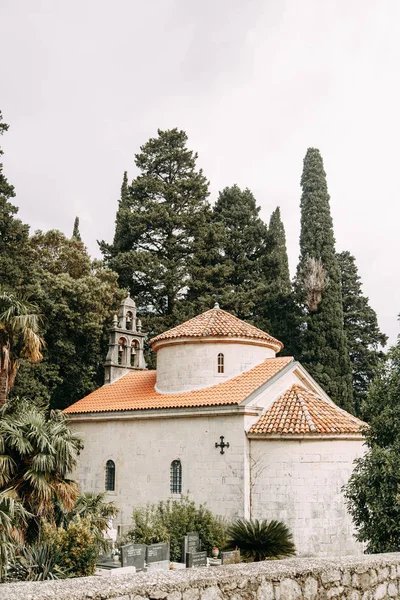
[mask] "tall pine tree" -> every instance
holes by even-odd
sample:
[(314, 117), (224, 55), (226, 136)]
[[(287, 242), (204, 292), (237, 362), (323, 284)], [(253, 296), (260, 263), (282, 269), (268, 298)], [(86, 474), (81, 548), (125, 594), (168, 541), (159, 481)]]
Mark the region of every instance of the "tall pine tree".
[(210, 207), (208, 201), (208, 183), (201, 170), (196, 168), (197, 154), (187, 148), (187, 136), (185, 132), (173, 129), (165, 131), (158, 130), (158, 136), (149, 140), (135, 156), (135, 163), (140, 173), (128, 188), (125, 176), (117, 215), (114, 241), (110, 246), (101, 241), (100, 246), (108, 265), (118, 273), (120, 286), (129, 287), (144, 317), (144, 326), (152, 333), (157, 333), (181, 321), (190, 275), (189, 268), (199, 236), (204, 236), (210, 219)]
[(221, 191), (213, 209), (213, 223), (220, 228), (220, 236), (219, 240), (220, 248), (219, 256), (223, 277), (217, 288), (218, 301), (223, 308), (233, 313), (241, 319), (253, 319), (256, 315), (255, 310), (259, 297), (262, 292), (262, 273), (261, 262), (264, 252), (264, 247), (267, 230), (265, 224), (259, 216), (260, 210), (252, 193), (249, 189), (242, 190), (236, 184)]
[[(30, 278), (30, 269), (31, 263), (28, 243), (29, 237), (29, 226), (22, 223), (19, 219), (15, 218), (18, 210), (10, 201), (15, 195), (14, 187), (8, 181), (3, 172), (3, 164), (0, 162), (0, 280), (1, 284), (15, 288), (19, 287)], [(7, 131), (9, 126), (2, 122), (2, 115), (0, 111), (0, 135)], [(0, 158), (3, 152), (0, 147)]]
[(79, 228), (79, 218), (80, 217), (76, 216), (74, 223), (72, 238), (79, 242), (83, 241), (82, 240)]
[(294, 296), (291, 283), (286, 245), (286, 237), (284, 225), (281, 219), (280, 209), (278, 206), (271, 215), (265, 243), (265, 250), (262, 262), (263, 279), (265, 287), (264, 292), (260, 297), (260, 306), (259, 313), (261, 317), (257, 324), (284, 343), (282, 354), (291, 355), (297, 353), (298, 331), (300, 314)]
[(362, 416), (362, 405), (366, 398), (369, 386), (376, 375), (384, 354), (381, 349), (387, 343), (387, 336), (380, 331), (378, 324), (376, 312), (370, 307), (368, 298), (362, 294), (361, 282), (354, 257), (348, 251), (338, 254), (341, 278), (344, 320), (344, 328), (352, 366), (354, 403), (356, 414)]
[(300, 257), (297, 274), (297, 292), (304, 311), (302, 332), (299, 358), (311, 374), (338, 405), (353, 412), (351, 367), (344, 329), (340, 273), (339, 265), (336, 253), (332, 219), (330, 211), (330, 200), (322, 158), (318, 149), (309, 148), (305, 156), (301, 181), (302, 190), (301, 210)]

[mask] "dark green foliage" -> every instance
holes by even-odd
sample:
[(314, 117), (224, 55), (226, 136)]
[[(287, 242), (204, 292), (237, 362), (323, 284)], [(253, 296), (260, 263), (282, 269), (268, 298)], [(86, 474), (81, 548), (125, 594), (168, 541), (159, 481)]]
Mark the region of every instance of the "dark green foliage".
[(34, 257), (34, 283), (27, 288), (30, 296), (34, 298), (43, 317), (43, 334), (46, 344), (43, 361), (37, 365), (22, 364), (12, 394), (49, 402), (53, 408), (65, 408), (102, 384), (104, 376), (103, 363), (107, 351), (108, 337), (106, 330), (125, 292), (118, 289), (115, 273), (105, 269), (99, 261), (91, 261), (83, 244), (73, 239), (69, 240), (59, 231), (50, 231), (46, 233), (38, 232), (30, 239), (31, 251)]
[(281, 218), (279, 206), (272, 212), (266, 237), (264, 254), (262, 260), (262, 267), (265, 290), (260, 297), (261, 301), (259, 312), (260, 318), (258, 318), (256, 324), (284, 343), (284, 348), (280, 355), (296, 355), (299, 335), (300, 312), (295, 300), (291, 284), (288, 261), (285, 230)]
[[(300, 260), (297, 273), (296, 289), (299, 301), (304, 310), (302, 333), (300, 341), (300, 351), (298, 357), (311, 374), (338, 405), (353, 413), (351, 367), (344, 329), (340, 274), (338, 260), (336, 254), (332, 220), (330, 212), (330, 201), (322, 158), (318, 150), (310, 147), (306, 153), (301, 181), (302, 190), (301, 209)], [(326, 278), (325, 285), (318, 274), (315, 278), (317, 266)]]
[(79, 242), (81, 242), (82, 241), (79, 229), (79, 218), (78, 215), (75, 219), (74, 224), (72, 238)]
[[(3, 164), (0, 162), (0, 281), (3, 286), (6, 285), (16, 288), (29, 278), (30, 260), (28, 245), (29, 227), (14, 217), (19, 210), (9, 200), (15, 196), (14, 186), (10, 185), (3, 173)], [(0, 110), (0, 136), (8, 130), (8, 125), (2, 122), (2, 115)], [(0, 158), (3, 152), (0, 147)]]
[(295, 555), (295, 548), (292, 535), (286, 525), (279, 521), (273, 520), (269, 522), (265, 520), (261, 521), (255, 520), (238, 519), (235, 523), (228, 528), (227, 533), (228, 536), (227, 549), (232, 550), (239, 548), (242, 556), (255, 562), (271, 558), (277, 558)]
[(135, 542), (148, 544), (166, 541), (170, 541), (171, 557), (172, 561), (180, 560), (183, 536), (190, 532), (196, 531), (199, 535), (202, 548), (210, 553), (214, 546), (224, 547), (226, 537), (224, 523), (218, 518), (213, 516), (210, 510), (203, 505), (198, 506), (187, 496), (183, 496), (179, 501), (166, 501), (135, 508), (132, 517), (132, 527), (126, 538)]
[(384, 356), (381, 348), (387, 343), (387, 336), (380, 331), (378, 324), (376, 312), (370, 307), (368, 298), (362, 294), (361, 283), (354, 257), (348, 252), (343, 252), (337, 255), (340, 266), (345, 333), (352, 366), (353, 380), (353, 394), (356, 414), (360, 416), (362, 412), (362, 405), (366, 398), (369, 387), (378, 370)]
[(110, 246), (101, 241), (100, 246), (109, 266), (118, 273), (120, 286), (129, 287), (143, 318), (144, 329), (152, 333), (158, 333), (182, 321), (182, 305), (185, 299), (189, 277), (189, 268), (198, 239), (204, 236), (210, 219), (210, 208), (207, 200), (208, 192), (208, 183), (201, 170), (196, 170), (197, 154), (186, 148), (187, 137), (185, 132), (174, 129), (165, 131), (158, 130), (158, 136), (149, 140), (135, 156), (135, 163), (140, 173), (128, 188), (126, 175), (124, 176), (117, 216), (114, 240)]
[(92, 527), (92, 520), (88, 517), (82, 518), (77, 516), (64, 527), (60, 527), (53, 531), (49, 531), (48, 539), (55, 548), (58, 555), (57, 563), (63, 571), (67, 573), (69, 577), (82, 577), (94, 575), (96, 565), (99, 555), (99, 547), (94, 533)]
[[(261, 262), (264, 252), (264, 245), (267, 232), (267, 228), (259, 216), (260, 209), (256, 204), (256, 200), (249, 189), (241, 190), (238, 185), (226, 188), (220, 193), (213, 210), (213, 222), (220, 227), (219, 246), (219, 261), (222, 278), (212, 292), (222, 307), (242, 319), (248, 319), (254, 317), (255, 307), (263, 290), (263, 280)], [(213, 306), (210, 299), (209, 307)]]
[(388, 361), (381, 365), (378, 375), (371, 385), (365, 404), (365, 411), (370, 422), (365, 434), (368, 449), (367, 454), (356, 461), (356, 467), (345, 490), (348, 508), (356, 527), (358, 540), (366, 543), (368, 552), (372, 553), (400, 551), (400, 342), (388, 352)]

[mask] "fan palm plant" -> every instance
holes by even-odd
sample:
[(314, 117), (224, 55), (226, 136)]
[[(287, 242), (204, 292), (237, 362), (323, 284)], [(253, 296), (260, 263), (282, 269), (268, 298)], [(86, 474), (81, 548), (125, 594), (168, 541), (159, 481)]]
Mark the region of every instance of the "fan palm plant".
[(2, 580), (7, 571), (8, 565), (15, 555), (15, 551), (18, 545), (22, 542), (21, 535), (22, 528), (26, 525), (27, 518), (31, 516), (14, 497), (12, 490), (0, 491), (0, 581)]
[(6, 404), (0, 411), (0, 490), (9, 489), (13, 491), (15, 498), (34, 516), (28, 522), (32, 534), (41, 517), (53, 521), (55, 502), (59, 502), (65, 511), (70, 510), (74, 507), (77, 495), (76, 484), (68, 478), (68, 474), (74, 469), (79, 452), (83, 446), (80, 437), (70, 430), (63, 414), (53, 410), (48, 416), (44, 410), (21, 400), (11, 405)]
[(233, 550), (239, 548), (243, 557), (254, 561), (255, 562), (271, 558), (287, 557), (295, 554), (295, 548), (291, 534), (288, 528), (284, 523), (275, 520), (269, 521), (265, 521), (240, 519), (228, 528), (227, 532), (228, 538), (227, 549)]
[(14, 383), (18, 368), (23, 358), (35, 363), (42, 359), (41, 351), (45, 344), (39, 333), (40, 317), (37, 306), (16, 293), (0, 288), (0, 407), (5, 404), (8, 393)]

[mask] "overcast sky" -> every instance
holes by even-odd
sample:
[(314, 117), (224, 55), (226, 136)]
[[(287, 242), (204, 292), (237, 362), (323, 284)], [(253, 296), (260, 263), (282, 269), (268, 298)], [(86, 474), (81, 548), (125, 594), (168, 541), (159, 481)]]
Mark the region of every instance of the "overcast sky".
[(99, 255), (96, 239), (111, 240), (123, 170), (135, 177), (133, 155), (157, 130), (176, 127), (186, 130), (191, 148), (199, 152), (199, 164), (211, 183), (211, 202), (221, 188), (236, 183), (253, 191), (266, 221), (275, 206), (280, 205), (286, 230), (292, 275), (298, 259), (300, 179), (306, 147), (318, 147), (324, 158), (338, 250), (350, 250), (356, 257), (365, 291), (378, 314), (380, 325), (394, 343), (398, 332), (397, 315), (400, 311), (399, 240), (400, 202), (399, 151), (400, 129), (400, 0), (0, 0), (1, 111), (11, 130), (2, 138), (6, 176), (16, 187), (20, 218), (31, 225), (32, 230), (56, 228), (71, 236), (75, 214), (80, 217), (82, 237), (92, 255)]

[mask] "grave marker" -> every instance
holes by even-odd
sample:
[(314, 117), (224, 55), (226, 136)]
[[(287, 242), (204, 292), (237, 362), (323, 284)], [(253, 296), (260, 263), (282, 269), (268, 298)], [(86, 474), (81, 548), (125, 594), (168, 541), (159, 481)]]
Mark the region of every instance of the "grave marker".
[(240, 550), (235, 550), (233, 551), (222, 552), (221, 554), (222, 564), (226, 565), (229, 564), (236, 564), (240, 562)]
[(122, 567), (132, 566), (136, 567), (136, 571), (140, 571), (144, 570), (146, 554), (146, 548), (147, 548), (145, 544), (128, 544), (121, 547), (121, 559)]
[(198, 552), (188, 552), (186, 555), (186, 567), (189, 568), (196, 567), (194, 568), (202, 567), (207, 565), (207, 552), (205, 551), (200, 551)]
[(169, 542), (165, 542), (167, 543), (162, 543), (152, 544), (147, 547), (146, 557), (146, 561), (148, 564), (151, 563), (165, 561), (170, 561), (170, 547)]

